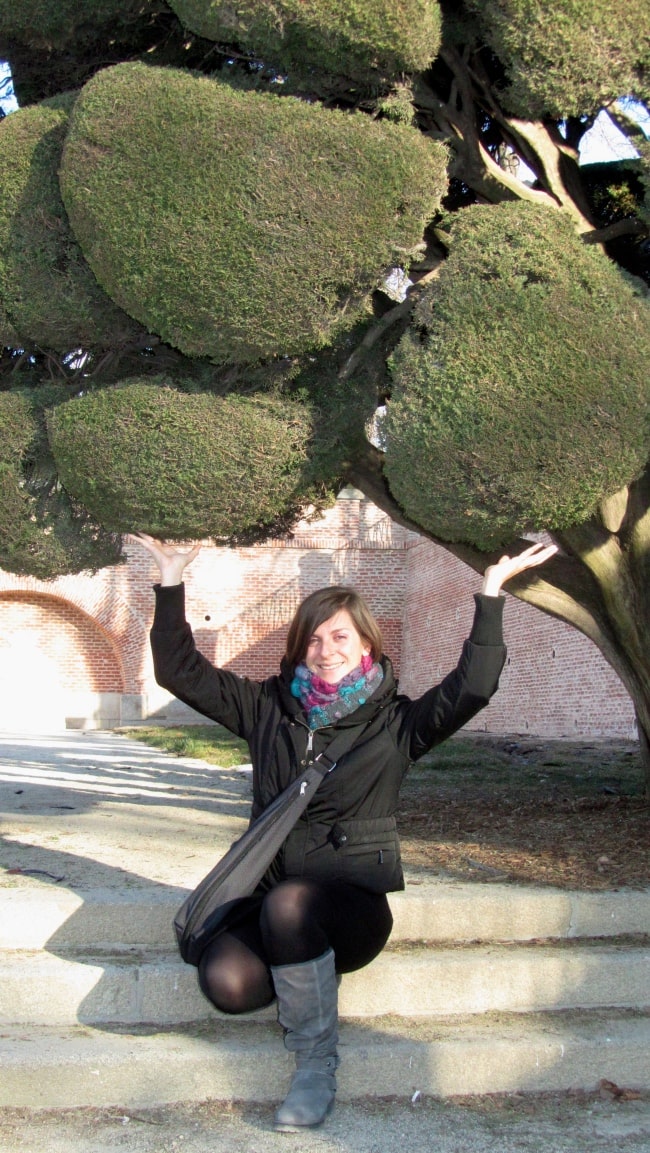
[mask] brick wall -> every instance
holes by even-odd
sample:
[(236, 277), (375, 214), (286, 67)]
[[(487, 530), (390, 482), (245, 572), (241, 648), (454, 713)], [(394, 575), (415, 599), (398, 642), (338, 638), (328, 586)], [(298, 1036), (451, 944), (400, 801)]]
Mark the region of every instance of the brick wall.
[[(384, 632), (385, 650), (395, 664), (403, 691), (416, 695), (453, 667), (472, 620), (472, 593), (480, 584), (478, 576), (443, 550), (402, 529), (353, 490), (345, 490), (335, 506), (318, 519), (301, 521), (289, 538), (235, 551), (205, 546), (186, 574), (188, 615), (202, 651), (214, 662), (254, 678), (262, 678), (277, 668), (290, 619), (301, 599), (316, 588), (333, 583), (353, 585), (367, 598)], [(170, 716), (184, 714), (154, 682), (148, 639), (157, 567), (140, 545), (126, 544), (127, 563), (94, 574), (84, 573), (45, 582), (0, 572), (0, 727), (13, 727), (23, 714), (23, 724), (56, 727), (67, 721), (88, 726), (124, 722), (147, 715)], [(625, 691), (593, 646), (572, 629), (509, 597), (506, 618), (509, 659), (498, 695), (473, 726), (491, 731), (571, 736), (634, 735), (633, 711)]]
[(18, 729), (59, 728), (66, 719), (88, 710), (88, 699), (97, 700), (105, 694), (123, 694), (124, 678), (120, 654), (113, 640), (97, 623), (67, 600), (50, 594), (14, 590), (0, 593), (0, 722), (4, 728)]
[[(355, 586), (368, 598), (383, 630), (386, 649), (399, 669), (407, 535), (374, 506), (350, 490), (321, 518), (299, 522), (291, 537), (236, 551), (205, 545), (186, 575), (188, 615), (202, 651), (214, 662), (256, 679), (277, 670), (291, 616), (304, 596), (323, 585), (338, 583)], [(153, 610), (152, 587), (158, 572), (148, 553), (135, 543), (126, 544), (127, 563), (94, 574), (84, 573), (44, 582), (0, 572), (0, 600), (8, 626), (30, 652), (37, 654), (49, 687), (47, 716), (54, 727), (70, 716), (89, 725), (138, 719), (139, 715), (182, 716), (185, 711), (155, 684), (148, 639)], [(16, 676), (0, 685), (0, 727), (10, 727), (16, 721)], [(30, 695), (29, 676), (22, 683), (22, 695)], [(63, 617), (75, 627), (62, 627)]]
[(81, 679), (93, 691), (123, 691), (123, 676), (119, 654), (108, 636), (88, 617), (66, 601), (56, 597), (14, 592), (0, 596), (0, 649), (4, 671), (10, 670), (13, 664), (15, 674), (20, 668), (28, 678), (33, 676), (35, 657), (45, 666), (50, 664), (56, 668), (56, 681), (62, 689), (75, 689)]
[(348, 497), (337, 501), (336, 506), (315, 522), (301, 521), (290, 538), (238, 550), (204, 548), (187, 573), (187, 609), (200, 649), (214, 662), (240, 674), (262, 679), (276, 669), (283, 653), (288, 625), (301, 599), (318, 588), (332, 584), (352, 585), (367, 598), (383, 630), (386, 650), (399, 667), (400, 659), (407, 534), (368, 502)]
[[(526, 733), (556, 737), (636, 737), (633, 706), (620, 681), (592, 643), (574, 629), (507, 594), (504, 621), (508, 657), (498, 692), (488, 707), (468, 727), (494, 733)], [(408, 552), (403, 643), (402, 689), (415, 696), (455, 664), (462, 642), (471, 627), (474, 593), (480, 586), (479, 575), (438, 546), (413, 535)]]

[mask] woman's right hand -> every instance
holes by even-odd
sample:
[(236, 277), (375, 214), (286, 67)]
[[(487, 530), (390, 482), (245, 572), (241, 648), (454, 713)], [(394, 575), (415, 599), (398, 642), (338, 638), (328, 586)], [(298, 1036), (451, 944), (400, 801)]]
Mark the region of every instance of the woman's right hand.
[(183, 579), (184, 569), (196, 558), (202, 545), (198, 544), (189, 549), (181, 549), (178, 545), (173, 543), (169, 544), (141, 532), (130, 534), (130, 538), (144, 547), (152, 555), (158, 566), (161, 578), (160, 582), (161, 586), (171, 586), (180, 584)]

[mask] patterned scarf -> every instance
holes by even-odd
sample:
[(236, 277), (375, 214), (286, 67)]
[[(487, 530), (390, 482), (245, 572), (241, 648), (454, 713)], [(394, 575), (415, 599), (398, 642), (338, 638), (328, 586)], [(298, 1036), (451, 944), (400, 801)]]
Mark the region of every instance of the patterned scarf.
[(296, 667), (291, 686), (291, 694), (299, 699), (308, 716), (309, 726), (312, 730), (332, 724), (353, 712), (377, 691), (383, 680), (384, 674), (381, 665), (373, 661), (372, 657), (370, 654), (363, 656), (360, 665), (336, 683), (327, 682), (309, 670), (305, 664), (301, 664)]

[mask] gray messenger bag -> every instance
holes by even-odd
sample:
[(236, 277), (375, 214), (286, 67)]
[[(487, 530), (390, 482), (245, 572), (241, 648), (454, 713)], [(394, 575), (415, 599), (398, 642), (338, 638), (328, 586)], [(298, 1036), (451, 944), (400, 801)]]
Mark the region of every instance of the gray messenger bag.
[(181, 956), (186, 963), (197, 966), (204, 948), (239, 900), (252, 894), (291, 830), (327, 774), (333, 771), (342, 755), (350, 750), (366, 725), (341, 732), (288, 787), (276, 797), (186, 898), (174, 918), (174, 927)]

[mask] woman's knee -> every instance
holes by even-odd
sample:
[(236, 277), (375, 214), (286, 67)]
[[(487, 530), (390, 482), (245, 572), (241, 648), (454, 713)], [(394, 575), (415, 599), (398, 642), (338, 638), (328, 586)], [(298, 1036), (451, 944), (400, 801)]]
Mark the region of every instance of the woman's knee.
[(227, 950), (225, 955), (218, 949), (208, 948), (200, 960), (198, 971), (199, 987), (208, 1000), (220, 1011), (229, 1014), (240, 1014), (260, 1008), (271, 1003), (274, 997), (273, 985), (267, 967), (256, 957), (229, 956)]
[(300, 879), (281, 882), (267, 893), (262, 906), (260, 921), (263, 937), (268, 930), (285, 935), (299, 934), (314, 920), (314, 886), (308, 881)]
[(271, 1003), (274, 997), (274, 991), (269, 981), (247, 981), (238, 978), (236, 974), (215, 972), (214, 967), (206, 968), (200, 967), (198, 977), (201, 991), (217, 1010), (230, 1015), (236, 1015), (259, 1009)]

